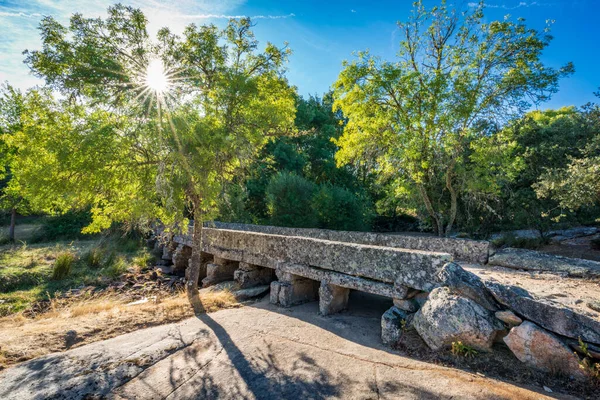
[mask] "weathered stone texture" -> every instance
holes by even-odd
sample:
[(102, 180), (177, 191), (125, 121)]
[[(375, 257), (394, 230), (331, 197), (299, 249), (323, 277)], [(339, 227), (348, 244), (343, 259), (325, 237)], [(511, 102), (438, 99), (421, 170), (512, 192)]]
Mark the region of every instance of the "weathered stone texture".
[(547, 372), (556, 373), (563, 373), (579, 379), (585, 379), (585, 375), (579, 367), (579, 361), (576, 355), (563, 343), (554, 335), (527, 320), (517, 327), (512, 328), (510, 332), (504, 339), (504, 341), (518, 359), (533, 368)]
[(505, 328), (502, 323), (496, 319), (492, 313), (472, 300), (453, 294), (448, 287), (434, 289), (429, 295), (429, 299), (415, 315), (413, 322), (415, 328), (421, 337), (431, 349), (438, 350), (448, 347), (454, 342), (458, 341), (482, 351), (489, 351), (497, 334)]
[(420, 307), (419, 303), (414, 299), (398, 299), (394, 298), (393, 301), (394, 306), (399, 309), (412, 313), (417, 311)]
[(511, 309), (520, 315), (553, 332), (564, 336), (576, 339), (581, 338), (582, 340), (596, 344), (600, 344), (600, 321), (578, 313), (567, 307), (561, 304), (544, 299), (536, 299), (532, 297), (530, 293), (523, 289), (515, 286), (503, 285), (493, 281), (487, 281), (484, 283), (499, 303)]
[(398, 343), (403, 333), (403, 321), (406, 321), (408, 314), (407, 312), (397, 308), (394, 306), (387, 310), (383, 315), (381, 321), (381, 338), (384, 345), (393, 346)]
[(341, 242), (417, 250), (440, 252), (451, 254), (457, 260), (481, 263), (485, 264), (488, 258), (489, 242), (452, 238), (445, 238), (427, 235), (405, 234), (387, 234), (364, 232), (338, 231), (320, 229), (292, 228), (232, 223), (211, 222), (204, 224), (208, 228), (213, 228), (289, 236), (304, 237)]
[(250, 263), (272, 268), (276, 268), (279, 261), (283, 260), (298, 264), (308, 265), (356, 276), (363, 277), (390, 283), (397, 282), (410, 287), (422, 290), (430, 290), (437, 286), (437, 273), (452, 257), (448, 254), (347, 243), (301, 237), (291, 237), (240, 231), (204, 228), (203, 233), (203, 250), (223, 258)]
[(238, 284), (240, 288), (250, 288), (256, 286), (268, 285), (273, 279), (274, 275), (274, 271), (269, 268), (262, 267), (240, 262), (239, 267), (234, 273), (234, 279)]
[(564, 257), (554, 255), (526, 249), (507, 248), (497, 251), (489, 260), (489, 264), (508, 268), (538, 271), (545, 271), (561, 273), (566, 273), (571, 276), (580, 277), (596, 277), (600, 276), (600, 262), (588, 260)]
[(321, 282), (319, 289), (319, 310), (321, 315), (328, 315), (340, 312), (346, 309), (349, 297), (350, 289), (330, 284), (326, 282)]
[(271, 287), (270, 302), (273, 304), (278, 304), (284, 307), (289, 307), (293, 305), (301, 304), (307, 302), (316, 300), (318, 298), (319, 282), (299, 276), (287, 273), (281, 273), (278, 271), (278, 277), (280, 280), (271, 283)]
[(495, 313), (495, 317), (506, 324), (510, 327), (514, 327), (520, 325), (523, 321), (522, 319), (509, 310), (505, 310), (503, 311), (498, 311)]
[(447, 263), (442, 269), (439, 274), (439, 280), (442, 286), (446, 286), (450, 288), (452, 292), (471, 299), (490, 311), (494, 311), (498, 310), (498, 305), (481, 280), (477, 275), (465, 270), (456, 263)]
[(172, 258), (174, 267), (173, 270), (175, 272), (183, 272), (187, 269), (192, 253), (192, 248), (188, 246), (182, 245), (184, 244), (179, 244), (173, 254)]
[(237, 268), (237, 263), (233, 262), (222, 262), (220, 259), (218, 264), (214, 263), (207, 264), (206, 271), (207, 275), (202, 281), (202, 286), (205, 287), (218, 283), (229, 280), (233, 280), (234, 273)]

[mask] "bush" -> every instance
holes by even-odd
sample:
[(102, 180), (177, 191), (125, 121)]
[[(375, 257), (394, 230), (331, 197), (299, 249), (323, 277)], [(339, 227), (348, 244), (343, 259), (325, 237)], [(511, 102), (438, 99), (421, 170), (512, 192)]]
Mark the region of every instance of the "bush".
[(53, 266), (52, 279), (56, 280), (60, 280), (65, 278), (70, 275), (73, 266), (76, 260), (76, 256), (71, 252), (61, 252), (57, 257)]
[(47, 217), (43, 219), (40, 228), (33, 238), (32, 242), (47, 242), (56, 240), (73, 239), (79, 239), (87, 236), (81, 233), (83, 228), (91, 223), (91, 213), (87, 211), (80, 211), (76, 212), (72, 211), (58, 216)]
[(143, 251), (139, 252), (137, 256), (133, 258), (132, 262), (133, 264), (134, 265), (138, 267), (143, 268), (147, 267), (151, 263), (155, 261), (155, 256), (151, 255), (145, 248)]
[(355, 194), (344, 188), (328, 184), (323, 184), (312, 198), (312, 208), (317, 214), (319, 228), (339, 230), (355, 230), (359, 231), (366, 230), (370, 228), (371, 215), (370, 208), (366, 205), (366, 201)]
[(270, 223), (277, 226), (310, 228), (317, 226), (317, 216), (312, 203), (313, 196), (317, 189), (317, 185), (293, 173), (283, 172), (276, 175), (271, 179), (267, 187), (266, 192), (267, 205)]

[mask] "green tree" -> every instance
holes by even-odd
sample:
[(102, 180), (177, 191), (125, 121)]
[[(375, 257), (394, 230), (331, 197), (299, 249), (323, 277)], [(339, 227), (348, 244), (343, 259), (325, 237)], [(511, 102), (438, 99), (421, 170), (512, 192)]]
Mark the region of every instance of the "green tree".
[(317, 190), (317, 185), (302, 177), (290, 172), (282, 172), (273, 176), (266, 189), (266, 199), (270, 224), (278, 226), (291, 227), (312, 228), (317, 226), (317, 220), (316, 211), (313, 207), (311, 202), (314, 195)]
[(336, 157), (339, 163), (364, 163), (368, 158), (381, 177), (393, 177), (396, 195), (417, 198), (438, 235), (450, 234), (456, 219), (459, 198), (470, 188), (496, 190), (497, 185), (487, 188), (472, 179), (488, 181), (485, 170), (495, 171), (504, 167), (514, 169), (511, 160), (501, 159), (489, 168), (472, 165), (478, 157), (470, 157), (475, 150), (485, 153), (481, 146), (489, 136), (485, 129), (476, 129), (483, 123), (501, 122), (521, 115), (532, 105), (547, 100), (552, 93), (556, 92), (559, 78), (574, 71), (571, 63), (558, 70), (545, 66), (539, 58), (552, 39), (547, 29), (543, 32), (527, 28), (522, 19), (485, 22), (483, 1), (465, 13), (458, 13), (444, 4), (428, 10), (418, 1), (408, 22), (397, 24), (403, 35), (397, 61), (385, 61), (366, 52), (359, 52), (355, 61), (347, 62), (334, 85), (335, 107), (342, 110), (348, 121), (343, 135), (336, 143), (341, 147)]
[[(533, 185), (538, 196), (542, 199), (550, 199), (556, 202), (562, 207), (568, 210), (574, 211), (586, 206), (592, 206), (600, 202), (600, 105), (587, 105), (582, 111), (578, 120), (579, 124), (573, 127), (574, 131), (573, 135), (562, 135), (561, 139), (566, 149), (561, 165), (549, 165), (540, 176), (538, 182)], [(586, 141), (582, 147), (582, 140), (576, 141), (574, 135), (581, 136), (585, 135)]]
[(17, 213), (25, 214), (30, 212), (29, 204), (19, 191), (15, 189), (15, 185), (9, 184), (13, 178), (14, 163), (17, 155), (17, 149), (11, 145), (11, 140), (13, 135), (20, 131), (22, 127), (22, 116), (24, 109), (24, 95), (18, 90), (5, 83), (0, 89), (0, 209), (9, 210), (10, 214), (9, 240), (14, 242), (15, 238), (15, 230)]
[[(109, 7), (107, 19), (88, 19), (79, 14), (73, 15), (69, 26), (63, 26), (51, 17), (44, 18), (40, 26), (42, 50), (26, 52), (26, 62), (37, 76), (44, 78), (49, 87), (62, 93), (65, 98), (57, 106), (48, 101), (39, 115), (32, 111), (31, 120), (40, 119), (35, 136), (23, 135), (21, 147), (33, 146), (23, 161), (23, 174), (31, 191), (48, 194), (47, 206), (60, 211), (78, 204), (92, 205), (93, 220), (87, 231), (104, 229), (114, 222), (148, 221), (157, 217), (169, 225), (180, 222), (180, 227), (187, 228), (186, 216), (194, 217), (194, 247), (189, 275), (188, 295), (196, 311), (203, 310), (197, 293), (203, 221), (214, 217), (218, 195), (224, 183), (230, 180), (244, 161), (253, 158), (268, 138), (293, 129), (294, 109), (293, 91), (284, 78), (283, 68), (290, 50), (269, 44), (260, 52), (248, 19), (231, 20), (223, 31), (213, 25), (199, 26), (189, 25), (179, 37), (163, 27), (154, 41), (146, 31), (147, 19), (140, 10), (120, 5)], [(50, 166), (42, 171), (35, 164), (37, 159)], [(33, 179), (33, 170), (41, 174)]]

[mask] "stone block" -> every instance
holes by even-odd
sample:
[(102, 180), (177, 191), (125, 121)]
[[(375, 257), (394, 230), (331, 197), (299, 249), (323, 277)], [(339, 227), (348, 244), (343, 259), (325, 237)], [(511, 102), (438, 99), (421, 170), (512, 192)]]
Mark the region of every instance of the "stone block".
[(321, 315), (328, 315), (336, 313), (346, 309), (349, 297), (350, 290), (339, 286), (330, 284), (326, 282), (321, 282), (319, 289), (319, 309)]
[(420, 307), (418, 302), (414, 299), (398, 299), (394, 298), (393, 300), (394, 306), (398, 308), (399, 309), (412, 313), (417, 312)]
[(233, 280), (234, 273), (237, 268), (237, 263), (225, 263), (225, 265), (210, 263), (206, 267), (206, 277), (202, 281), (202, 286), (206, 287), (225, 281), (229, 280)]
[[(251, 265), (244, 263), (240, 263), (240, 267), (234, 273), (234, 279), (238, 284), (240, 288), (250, 288), (255, 286), (268, 285), (273, 279), (274, 274), (272, 269), (256, 266)], [(243, 266), (241, 264), (247, 264)], [(248, 267), (251, 266), (252, 268)]]
[(188, 246), (182, 245), (184, 244), (179, 244), (173, 253), (172, 259), (173, 263), (173, 268), (174, 272), (183, 272), (187, 269), (192, 253), (192, 248)]
[(272, 281), (270, 287), (270, 303), (273, 304), (279, 304), (279, 295), (281, 284), (279, 281)]
[(399, 309), (394, 306), (387, 310), (383, 315), (381, 321), (381, 337), (384, 344), (388, 346), (393, 346), (398, 343), (403, 333), (403, 321), (407, 320), (408, 314), (404, 311)]
[(292, 283), (284, 282), (280, 282), (279, 286), (278, 303), (284, 307), (288, 307), (316, 300), (318, 296), (318, 291), (319, 283), (312, 280), (299, 278), (301, 279), (294, 279)]

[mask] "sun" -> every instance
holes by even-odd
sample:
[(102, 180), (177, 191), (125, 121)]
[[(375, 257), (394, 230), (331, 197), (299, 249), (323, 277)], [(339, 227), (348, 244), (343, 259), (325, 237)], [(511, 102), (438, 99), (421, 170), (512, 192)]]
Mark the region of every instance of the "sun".
[(169, 78), (165, 70), (162, 60), (158, 59), (153, 59), (148, 65), (146, 70), (145, 79), (145, 85), (153, 91), (159, 95), (165, 93), (169, 88), (170, 84)]

